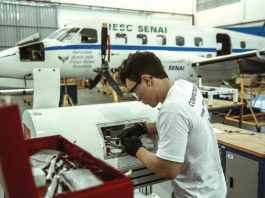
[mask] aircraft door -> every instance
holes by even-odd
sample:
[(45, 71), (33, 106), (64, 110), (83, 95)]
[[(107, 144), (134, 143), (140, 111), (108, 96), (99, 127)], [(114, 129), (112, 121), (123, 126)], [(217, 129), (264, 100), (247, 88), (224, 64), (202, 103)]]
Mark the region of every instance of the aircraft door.
[(229, 35), (220, 33), (219, 32), (216, 36), (217, 48), (216, 47), (217, 53), (216, 55), (219, 56), (224, 55), (231, 54), (231, 41)]

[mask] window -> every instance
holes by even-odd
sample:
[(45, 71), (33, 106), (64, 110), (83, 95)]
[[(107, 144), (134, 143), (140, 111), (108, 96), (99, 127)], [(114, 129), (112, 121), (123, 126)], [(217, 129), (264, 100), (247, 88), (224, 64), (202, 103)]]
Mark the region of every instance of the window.
[(197, 12), (210, 9), (213, 8), (219, 7), (224, 5), (228, 5), (233, 3), (240, 2), (240, 0), (197, 0), (196, 6), (196, 10)]
[(137, 38), (138, 44), (146, 45), (147, 43), (147, 36), (144, 34), (137, 34)]
[(180, 46), (184, 46), (185, 44), (185, 40), (183, 36), (176, 36), (176, 45)]
[(119, 44), (127, 44), (127, 34), (123, 33), (116, 33), (116, 42)]
[(160, 45), (166, 45), (166, 36), (164, 35), (157, 35), (157, 44)]
[(80, 31), (81, 37), (81, 43), (97, 43), (98, 41), (97, 35), (97, 31), (95, 29), (91, 29), (85, 28)]
[(203, 41), (201, 37), (195, 37), (194, 40), (194, 45), (198, 47), (204, 46), (203, 45)]
[(246, 48), (246, 42), (244, 41), (240, 41), (240, 47), (242, 48)]
[(51, 39), (56, 39), (67, 32), (69, 29), (70, 28), (62, 28), (64, 29), (60, 29), (54, 32), (50, 35), (47, 37)]
[(28, 62), (35, 61), (44, 61), (45, 59), (45, 54), (44, 47), (43, 43), (33, 43), (33, 44), (20, 47), (19, 49), (20, 59), (22, 61)]
[(57, 40), (64, 42), (69, 42), (73, 37), (79, 30), (79, 28), (72, 28), (70, 29), (59, 36), (58, 35)]

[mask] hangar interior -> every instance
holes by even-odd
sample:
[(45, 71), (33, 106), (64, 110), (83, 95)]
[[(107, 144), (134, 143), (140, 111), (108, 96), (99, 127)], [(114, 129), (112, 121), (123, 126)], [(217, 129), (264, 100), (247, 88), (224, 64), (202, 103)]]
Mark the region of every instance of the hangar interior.
[[(265, 75), (265, 27), (264, 0), (188, 0), (184, 1), (176, 0), (109, 1), (105, 0), (41, 0), (0, 0), (0, 7), (0, 150), (0, 198), (35, 197), (142, 197), (166, 198), (174, 197), (170, 179), (161, 177), (151, 171), (143, 161), (127, 154), (119, 136), (128, 128), (156, 121), (159, 114), (161, 104), (153, 108), (138, 101), (119, 80), (119, 68), (130, 53), (138, 51), (151, 51), (159, 57), (169, 78), (175, 81), (182, 79), (189, 81), (196, 85), (202, 94), (210, 116), (210, 121), (216, 137), (220, 161), (227, 189), (226, 198), (265, 198)], [(159, 137), (142, 135), (140, 139), (144, 147), (151, 153), (155, 153), (159, 148)], [(201, 197), (210, 197), (210, 193), (205, 192)], [(70, 184), (65, 179), (72, 180)]]

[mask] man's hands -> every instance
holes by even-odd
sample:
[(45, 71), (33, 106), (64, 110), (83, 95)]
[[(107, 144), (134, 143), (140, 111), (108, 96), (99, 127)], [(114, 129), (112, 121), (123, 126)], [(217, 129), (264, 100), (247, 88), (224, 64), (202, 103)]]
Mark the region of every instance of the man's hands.
[(126, 152), (130, 155), (136, 157), (136, 154), (139, 148), (143, 146), (141, 141), (138, 137), (134, 136), (130, 137), (126, 137), (121, 139), (121, 143), (125, 148)]
[(140, 124), (136, 124), (135, 126), (128, 128), (127, 128), (123, 131), (119, 137), (121, 138), (119, 139), (128, 138), (129, 138), (133, 136), (139, 137), (140, 136), (147, 133), (147, 129), (146, 128), (145, 123), (138, 123)]
[(126, 128), (119, 136), (120, 140), (121, 138), (121, 143), (125, 148), (125, 149), (128, 154), (133, 156), (136, 157), (136, 154), (139, 148), (143, 146), (141, 141), (139, 137), (142, 135), (147, 133), (147, 129), (145, 125), (145, 123), (139, 123), (132, 127), (128, 128)]

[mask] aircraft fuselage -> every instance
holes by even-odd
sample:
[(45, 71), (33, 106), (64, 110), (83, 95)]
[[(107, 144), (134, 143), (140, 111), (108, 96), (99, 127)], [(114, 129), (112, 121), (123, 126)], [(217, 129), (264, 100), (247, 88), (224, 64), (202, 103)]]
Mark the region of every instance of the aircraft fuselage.
[[(169, 76), (174, 79), (184, 78), (189, 80), (195, 78), (196, 72), (193, 68), (189, 67), (190, 60), (224, 55), (252, 50), (265, 48), (265, 39), (260, 37), (235, 32), (221, 29), (190, 27), (169, 27), (165, 25), (140, 24), (124, 23), (108, 23), (108, 29), (109, 31), (108, 46), (106, 58), (109, 64), (109, 68), (117, 68), (128, 55), (130, 53), (137, 51), (152, 51), (161, 59)], [(81, 23), (76, 23), (60, 29), (44, 40), (14, 47), (0, 52), (0, 77), (22, 79), (26, 76), (32, 78), (33, 68), (60, 68), (61, 78), (93, 78), (98, 74), (92, 70), (101, 67), (101, 28), (102, 22), (96, 21)]]

